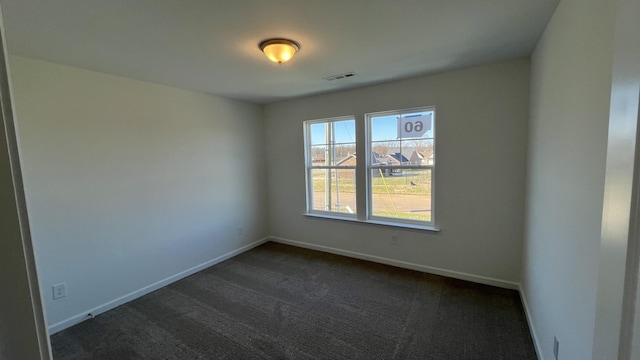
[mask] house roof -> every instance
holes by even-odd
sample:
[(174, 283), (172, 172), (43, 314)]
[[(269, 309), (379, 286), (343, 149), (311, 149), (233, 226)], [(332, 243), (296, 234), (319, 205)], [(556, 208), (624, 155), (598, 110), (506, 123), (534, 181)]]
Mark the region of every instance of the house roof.
[[(372, 164), (387, 164), (387, 158), (383, 156), (376, 152), (372, 152)], [(355, 151), (337, 162), (336, 161), (336, 165), (340, 165), (353, 158), (357, 157)]]
[(394, 159), (402, 164), (404, 163), (408, 163), (409, 161), (409, 159), (402, 154), (400, 153), (391, 153), (393, 154), (389, 154), (388, 156)]

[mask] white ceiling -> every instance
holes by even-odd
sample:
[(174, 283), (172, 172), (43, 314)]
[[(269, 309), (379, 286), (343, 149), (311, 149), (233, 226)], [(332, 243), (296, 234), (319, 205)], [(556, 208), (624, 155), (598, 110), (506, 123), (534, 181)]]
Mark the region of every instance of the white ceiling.
[[(18, 55), (257, 103), (267, 103), (300, 96), (382, 82), (529, 55), (560, 0), (0, 0), (4, 16), (9, 53)], [(302, 49), (291, 62), (281, 65), (270, 63), (257, 47), (260, 41), (272, 37), (287, 37), (299, 42)], [(321, 78), (351, 71), (357, 73), (355, 77), (329, 82)]]

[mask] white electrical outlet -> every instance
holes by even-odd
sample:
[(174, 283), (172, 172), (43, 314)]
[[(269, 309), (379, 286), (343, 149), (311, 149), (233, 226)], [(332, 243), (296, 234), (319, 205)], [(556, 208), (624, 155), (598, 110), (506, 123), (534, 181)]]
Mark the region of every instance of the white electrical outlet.
[(237, 229), (237, 235), (240, 236), (244, 235), (244, 227), (242, 226), (238, 226)]
[(398, 245), (399, 241), (398, 236), (396, 235), (392, 235), (391, 238), (391, 244), (394, 245)]
[(55, 300), (66, 297), (66, 283), (61, 283), (52, 286), (53, 294), (53, 299)]

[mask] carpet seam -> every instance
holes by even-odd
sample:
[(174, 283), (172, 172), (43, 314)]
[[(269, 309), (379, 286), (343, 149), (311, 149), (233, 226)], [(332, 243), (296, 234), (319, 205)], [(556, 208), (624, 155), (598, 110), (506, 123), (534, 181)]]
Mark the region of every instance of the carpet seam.
[(417, 300), (419, 289), (420, 284), (418, 284), (418, 286), (415, 291), (413, 299), (412, 298), (411, 308), (408, 314), (401, 334), (396, 344), (392, 357), (392, 359), (396, 359), (396, 357), (403, 339), (407, 329), (411, 316), (415, 311), (417, 306)]

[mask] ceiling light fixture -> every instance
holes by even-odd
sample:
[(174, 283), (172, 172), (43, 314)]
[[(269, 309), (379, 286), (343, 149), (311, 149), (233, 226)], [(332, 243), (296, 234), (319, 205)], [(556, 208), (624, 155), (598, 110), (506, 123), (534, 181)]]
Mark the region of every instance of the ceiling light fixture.
[(288, 39), (276, 38), (263, 40), (259, 45), (260, 50), (264, 52), (264, 53), (270, 60), (279, 64), (289, 61), (293, 57), (296, 52), (300, 50), (300, 45), (296, 42)]

